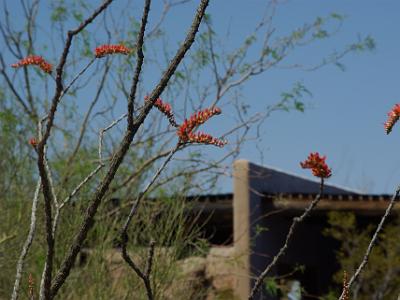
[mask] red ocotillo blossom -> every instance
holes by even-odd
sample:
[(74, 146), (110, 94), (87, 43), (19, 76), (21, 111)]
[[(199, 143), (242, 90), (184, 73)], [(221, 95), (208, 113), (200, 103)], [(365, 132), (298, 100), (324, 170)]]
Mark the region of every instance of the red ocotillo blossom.
[(177, 131), (177, 134), (181, 142), (188, 143), (197, 143), (212, 144), (221, 147), (225, 145), (226, 141), (213, 137), (211, 135), (203, 133), (194, 133), (193, 131), (199, 126), (204, 123), (213, 116), (221, 113), (221, 110), (216, 107), (214, 108), (207, 108), (191, 115), (190, 119), (185, 119), (182, 125), (180, 125)]
[[(154, 106), (167, 117), (171, 125), (175, 127), (178, 127), (178, 124), (177, 124), (170, 104), (166, 102), (165, 103), (162, 99), (159, 98), (154, 102)], [(147, 95), (145, 98), (146, 102), (148, 99)]]
[(39, 67), (40, 69), (49, 74), (52, 72), (52, 65), (46, 61), (43, 57), (34, 55), (30, 55), (16, 63), (11, 65), (11, 67), (16, 68), (23, 67), (21, 66), (35, 65)]
[(221, 113), (220, 109), (216, 107), (211, 109), (207, 108), (203, 110), (193, 114), (191, 116), (189, 119), (185, 119), (183, 124), (179, 127), (178, 134), (179, 137), (183, 140), (187, 139), (188, 134), (193, 131), (196, 127), (204, 123), (213, 116)]
[(198, 133), (189, 133), (188, 138), (189, 142), (194, 143), (198, 143), (214, 145), (219, 147), (223, 147), (226, 143), (226, 141), (222, 140), (219, 139), (214, 137), (209, 134), (203, 133), (204, 132), (200, 132)]
[(389, 134), (392, 130), (392, 129), (395, 124), (399, 119), (400, 115), (400, 104), (396, 104), (388, 114), (388, 119), (384, 124), (384, 126), (386, 134)]
[(110, 54), (122, 54), (126, 55), (130, 53), (131, 51), (131, 49), (130, 49), (125, 46), (121, 44), (112, 45), (110, 44), (106, 44), (104, 45), (98, 46), (95, 50), (95, 56), (96, 58), (100, 58)]
[(332, 171), (331, 170), (328, 166), (325, 161), (326, 160), (326, 156), (320, 156), (318, 152), (314, 152), (316, 153), (310, 153), (308, 157), (304, 162), (300, 162), (301, 167), (305, 169), (311, 169), (313, 175), (320, 178), (328, 178), (332, 175)]
[(29, 140), (29, 144), (34, 147), (36, 147), (38, 144), (38, 142), (36, 138), (30, 138)]

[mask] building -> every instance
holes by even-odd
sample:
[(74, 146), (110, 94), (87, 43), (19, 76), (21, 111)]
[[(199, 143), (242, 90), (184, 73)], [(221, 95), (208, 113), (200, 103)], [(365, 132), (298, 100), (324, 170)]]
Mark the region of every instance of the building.
[[(319, 182), (311, 180), (272, 168), (258, 166), (244, 160), (239, 160), (234, 163), (234, 190), (232, 194), (212, 195), (198, 197), (195, 202), (196, 211), (200, 211), (208, 221), (205, 231), (213, 244), (233, 248), (234, 274), (226, 274), (232, 277), (232, 288), (237, 299), (247, 299), (255, 278), (272, 259), (284, 243), (285, 238), (294, 216), (299, 216), (319, 192)], [(304, 272), (295, 272), (291, 275), (292, 279), (309, 293), (315, 295), (326, 293), (333, 274), (338, 268), (335, 258), (335, 250), (338, 246), (335, 241), (326, 237), (321, 233), (326, 225), (326, 214), (330, 211), (353, 211), (361, 221), (377, 223), (384, 212), (391, 197), (390, 195), (371, 195), (363, 194), (353, 190), (332, 185), (325, 184), (324, 195), (310, 216), (299, 225), (289, 245), (287, 252), (272, 271), (271, 275), (289, 273), (297, 264), (305, 267)], [(258, 295), (258, 299), (269, 299), (262, 292)], [(399, 208), (398, 203), (395, 209)]]

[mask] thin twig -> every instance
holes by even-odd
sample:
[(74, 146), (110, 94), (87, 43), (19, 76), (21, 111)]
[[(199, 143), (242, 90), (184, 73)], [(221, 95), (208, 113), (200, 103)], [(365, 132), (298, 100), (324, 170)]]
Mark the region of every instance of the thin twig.
[(154, 183), (179, 148), (181, 144), (177, 144), (177, 146), (172, 149), (164, 162), (157, 171), (142, 192), (138, 195), (136, 200), (133, 204), (131, 208), (130, 212), (127, 218), (121, 231), (121, 253), (123, 258), (127, 263), (143, 281), (146, 289), (147, 295), (149, 300), (153, 300), (153, 294), (149, 279), (151, 270), (151, 262), (153, 254), (154, 249), (154, 245), (150, 245), (149, 257), (145, 272), (143, 273), (137, 265), (134, 262), (129, 255), (127, 251), (127, 245), (129, 240), (127, 231), (130, 223), (133, 217), (136, 213), (140, 203), (146, 193), (149, 189)]
[(122, 229), (122, 235), (126, 234), (129, 225), (133, 217), (136, 213), (138, 207), (143, 197), (154, 183), (169, 162), (180, 147), (180, 144), (177, 144), (170, 152), (164, 162), (153, 176), (141, 193), (137, 196), (136, 200), (132, 206), (129, 214), (126, 220)]
[(154, 253), (155, 245), (155, 241), (153, 240), (151, 240), (149, 249), (148, 256), (146, 264), (145, 273), (146, 277), (148, 277), (150, 276), (153, 262)]
[(103, 157), (102, 153), (103, 139), (104, 133), (109, 130), (115, 126), (122, 120), (127, 116), (126, 112), (125, 114), (121, 115), (118, 119), (114, 120), (110, 125), (105, 128), (101, 129), (99, 133), (98, 151), (99, 159), (100, 164), (103, 164)]
[(83, 179), (75, 188), (64, 200), (60, 205), (60, 209), (72, 199), (80, 190), (84, 185), (100, 171), (104, 166), (103, 164), (99, 164), (92, 172), (88, 174), (86, 178)]
[(23, 110), (31, 119), (35, 120), (35, 116), (33, 111), (30, 110), (20, 94), (19, 94), (14, 85), (12, 81), (8, 76), (5, 70), (5, 65), (2, 54), (0, 52), (0, 62), (2, 66), (0, 70), (0, 72), (3, 76), (8, 86), (11, 90), (15, 97), (18, 103), (22, 106)]
[(321, 178), (320, 186), (320, 190), (318, 194), (315, 198), (305, 210), (301, 216), (293, 218), (293, 221), (289, 229), (289, 231), (286, 237), (284, 245), (280, 248), (279, 252), (276, 254), (271, 262), (257, 278), (255, 283), (248, 298), (249, 300), (253, 300), (258, 290), (261, 286), (263, 281), (271, 269), (278, 261), (285, 252), (287, 250), (289, 242), (298, 224), (302, 222), (310, 213), (320, 200), (323, 194), (324, 183), (324, 179)]
[(140, 270), (140, 268), (136, 265), (127, 252), (127, 249), (122, 249), (122, 255), (124, 259), (128, 264), (143, 281), (145, 286), (148, 299), (149, 300), (153, 300), (154, 298), (150, 280), (150, 276), (154, 255), (155, 242), (151, 240), (150, 244), (147, 258), (146, 263), (146, 269), (144, 273)]
[(92, 58), (88, 64), (75, 76), (67, 86), (61, 93), (59, 100), (59, 102), (62, 98), (68, 91), (71, 87), (79, 78), (79, 77), (83, 75), (87, 70), (94, 62), (96, 58)]
[[(104, 72), (99, 84), (96, 94), (89, 107), (82, 122), (79, 135), (78, 140), (72, 152), (72, 153), (68, 159), (68, 164), (71, 164), (74, 160), (74, 159), (80, 148), (83, 138), (84, 137), (91, 113), (99, 99), (101, 94), (104, 87), (106, 78), (110, 69), (110, 65), (107, 60)], [(65, 176), (65, 181), (67, 181), (69, 176)]]
[[(377, 238), (382, 229), (384, 224), (386, 220), (390, 214), (400, 193), (400, 186), (398, 186), (390, 201), (390, 202), (375, 231), (368, 246), (364, 256), (358, 268), (349, 281), (348, 285), (350, 289), (352, 285), (357, 279), (360, 274), (367, 263), (372, 250), (375, 245), (377, 241)], [(339, 298), (339, 300), (343, 300), (344, 295), (343, 292)]]
[(16, 275), (13, 291), (11, 298), (13, 300), (17, 300), (18, 298), (19, 291), (23, 268), (25, 259), (28, 253), (34, 237), (36, 228), (36, 214), (40, 188), (42, 180), (38, 179), (33, 199), (32, 204), (31, 215), (31, 219), (29, 231), (28, 235), (21, 252), (19, 259), (18, 259)]

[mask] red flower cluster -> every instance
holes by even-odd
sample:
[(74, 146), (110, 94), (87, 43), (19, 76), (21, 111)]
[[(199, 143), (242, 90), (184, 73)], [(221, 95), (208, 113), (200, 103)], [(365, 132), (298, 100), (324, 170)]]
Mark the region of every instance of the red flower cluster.
[[(159, 98), (154, 102), (154, 106), (161, 112), (165, 115), (166, 115), (171, 125), (175, 127), (178, 127), (178, 125), (175, 120), (174, 114), (169, 103), (165, 102), (164, 102)], [(145, 100), (148, 100), (148, 98), (146, 95)]]
[(191, 116), (189, 119), (185, 119), (183, 124), (180, 126), (177, 135), (183, 140), (188, 139), (188, 137), (189, 133), (193, 131), (195, 127), (196, 127), (204, 123), (213, 116), (221, 113), (221, 111), (219, 108), (215, 107), (216, 108), (209, 109), (207, 108), (203, 110), (193, 114)]
[(195, 128), (204, 123), (213, 116), (221, 113), (221, 110), (216, 107), (209, 109), (208, 108), (193, 114), (189, 119), (185, 119), (183, 123), (179, 128), (177, 132), (178, 136), (182, 142), (194, 142), (199, 143), (212, 144), (221, 147), (225, 145), (226, 141), (215, 138), (208, 134), (202, 133), (194, 133)]
[(384, 123), (384, 127), (387, 135), (388, 134), (392, 131), (392, 129), (393, 127), (398, 120), (400, 116), (400, 104), (396, 104), (388, 114), (388, 120)]
[(52, 65), (44, 60), (43, 57), (39, 56), (31, 55), (32, 56), (27, 56), (27, 57), (14, 64), (11, 65), (11, 67), (16, 68), (29, 65), (36, 65), (45, 72), (49, 74), (52, 72)]
[(112, 45), (106, 44), (101, 46), (100, 46), (95, 49), (95, 56), (96, 58), (100, 58), (110, 54), (115, 54), (117, 53), (126, 55), (130, 53), (131, 51), (130, 49), (125, 46), (121, 44)]
[(200, 132), (198, 133), (189, 133), (188, 136), (189, 142), (194, 143), (199, 143), (215, 145), (215, 146), (222, 147), (226, 144), (226, 141), (222, 140), (219, 139), (214, 137), (209, 134), (203, 133), (204, 132)]
[(304, 162), (300, 162), (301, 167), (305, 169), (311, 169), (314, 176), (322, 178), (328, 178), (332, 175), (331, 170), (325, 162), (326, 156), (320, 156), (318, 152), (314, 152), (316, 153), (310, 153), (308, 157)]
[(38, 140), (37, 142), (36, 138), (30, 138), (29, 140), (29, 144), (34, 147), (36, 147), (38, 144)]

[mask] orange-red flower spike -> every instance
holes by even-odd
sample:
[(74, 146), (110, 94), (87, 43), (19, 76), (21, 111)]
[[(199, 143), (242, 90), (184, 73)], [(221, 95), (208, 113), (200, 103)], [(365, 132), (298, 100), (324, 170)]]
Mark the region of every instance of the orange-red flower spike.
[[(175, 127), (178, 127), (178, 124), (177, 124), (170, 104), (166, 102), (165, 103), (162, 99), (158, 98), (154, 103), (154, 106), (161, 112), (165, 115), (166, 115), (171, 125)], [(145, 100), (148, 100), (148, 98), (146, 95)]]
[(212, 108), (207, 108), (203, 110), (193, 114), (191, 116), (189, 119), (185, 119), (183, 123), (179, 128), (177, 133), (181, 140), (183, 141), (187, 141), (190, 133), (198, 126), (204, 123), (213, 116), (216, 115), (220, 114), (221, 112), (220, 108), (216, 107)]
[(190, 133), (188, 137), (188, 141), (192, 143), (198, 143), (214, 145), (219, 147), (223, 147), (227, 142), (224, 140), (219, 139), (214, 137), (209, 134), (204, 133), (200, 132), (201, 133), (194, 133), (196, 134)]
[(34, 55), (30, 55), (16, 63), (11, 65), (11, 67), (16, 68), (23, 67), (21, 66), (35, 65), (39, 67), (40, 69), (49, 74), (52, 72), (52, 65), (46, 61), (43, 57)]
[(388, 119), (384, 124), (384, 126), (386, 134), (389, 134), (392, 130), (392, 129), (395, 124), (399, 119), (400, 115), (400, 104), (395, 104), (391, 111), (388, 114)]
[(95, 56), (96, 58), (100, 58), (110, 54), (121, 54), (126, 55), (130, 53), (131, 51), (131, 49), (130, 49), (125, 46), (121, 44), (117, 44), (113, 45), (109, 44), (105, 44), (105, 45), (98, 46), (95, 50)]
[(185, 119), (182, 125), (180, 125), (177, 131), (177, 134), (181, 142), (186, 143), (199, 143), (215, 145), (215, 146), (222, 147), (228, 142), (214, 137), (209, 134), (203, 133), (202, 132), (198, 133), (193, 132), (198, 126), (204, 123), (213, 116), (221, 113), (220, 109), (216, 107), (213, 108), (207, 108), (191, 115), (190, 119)]

